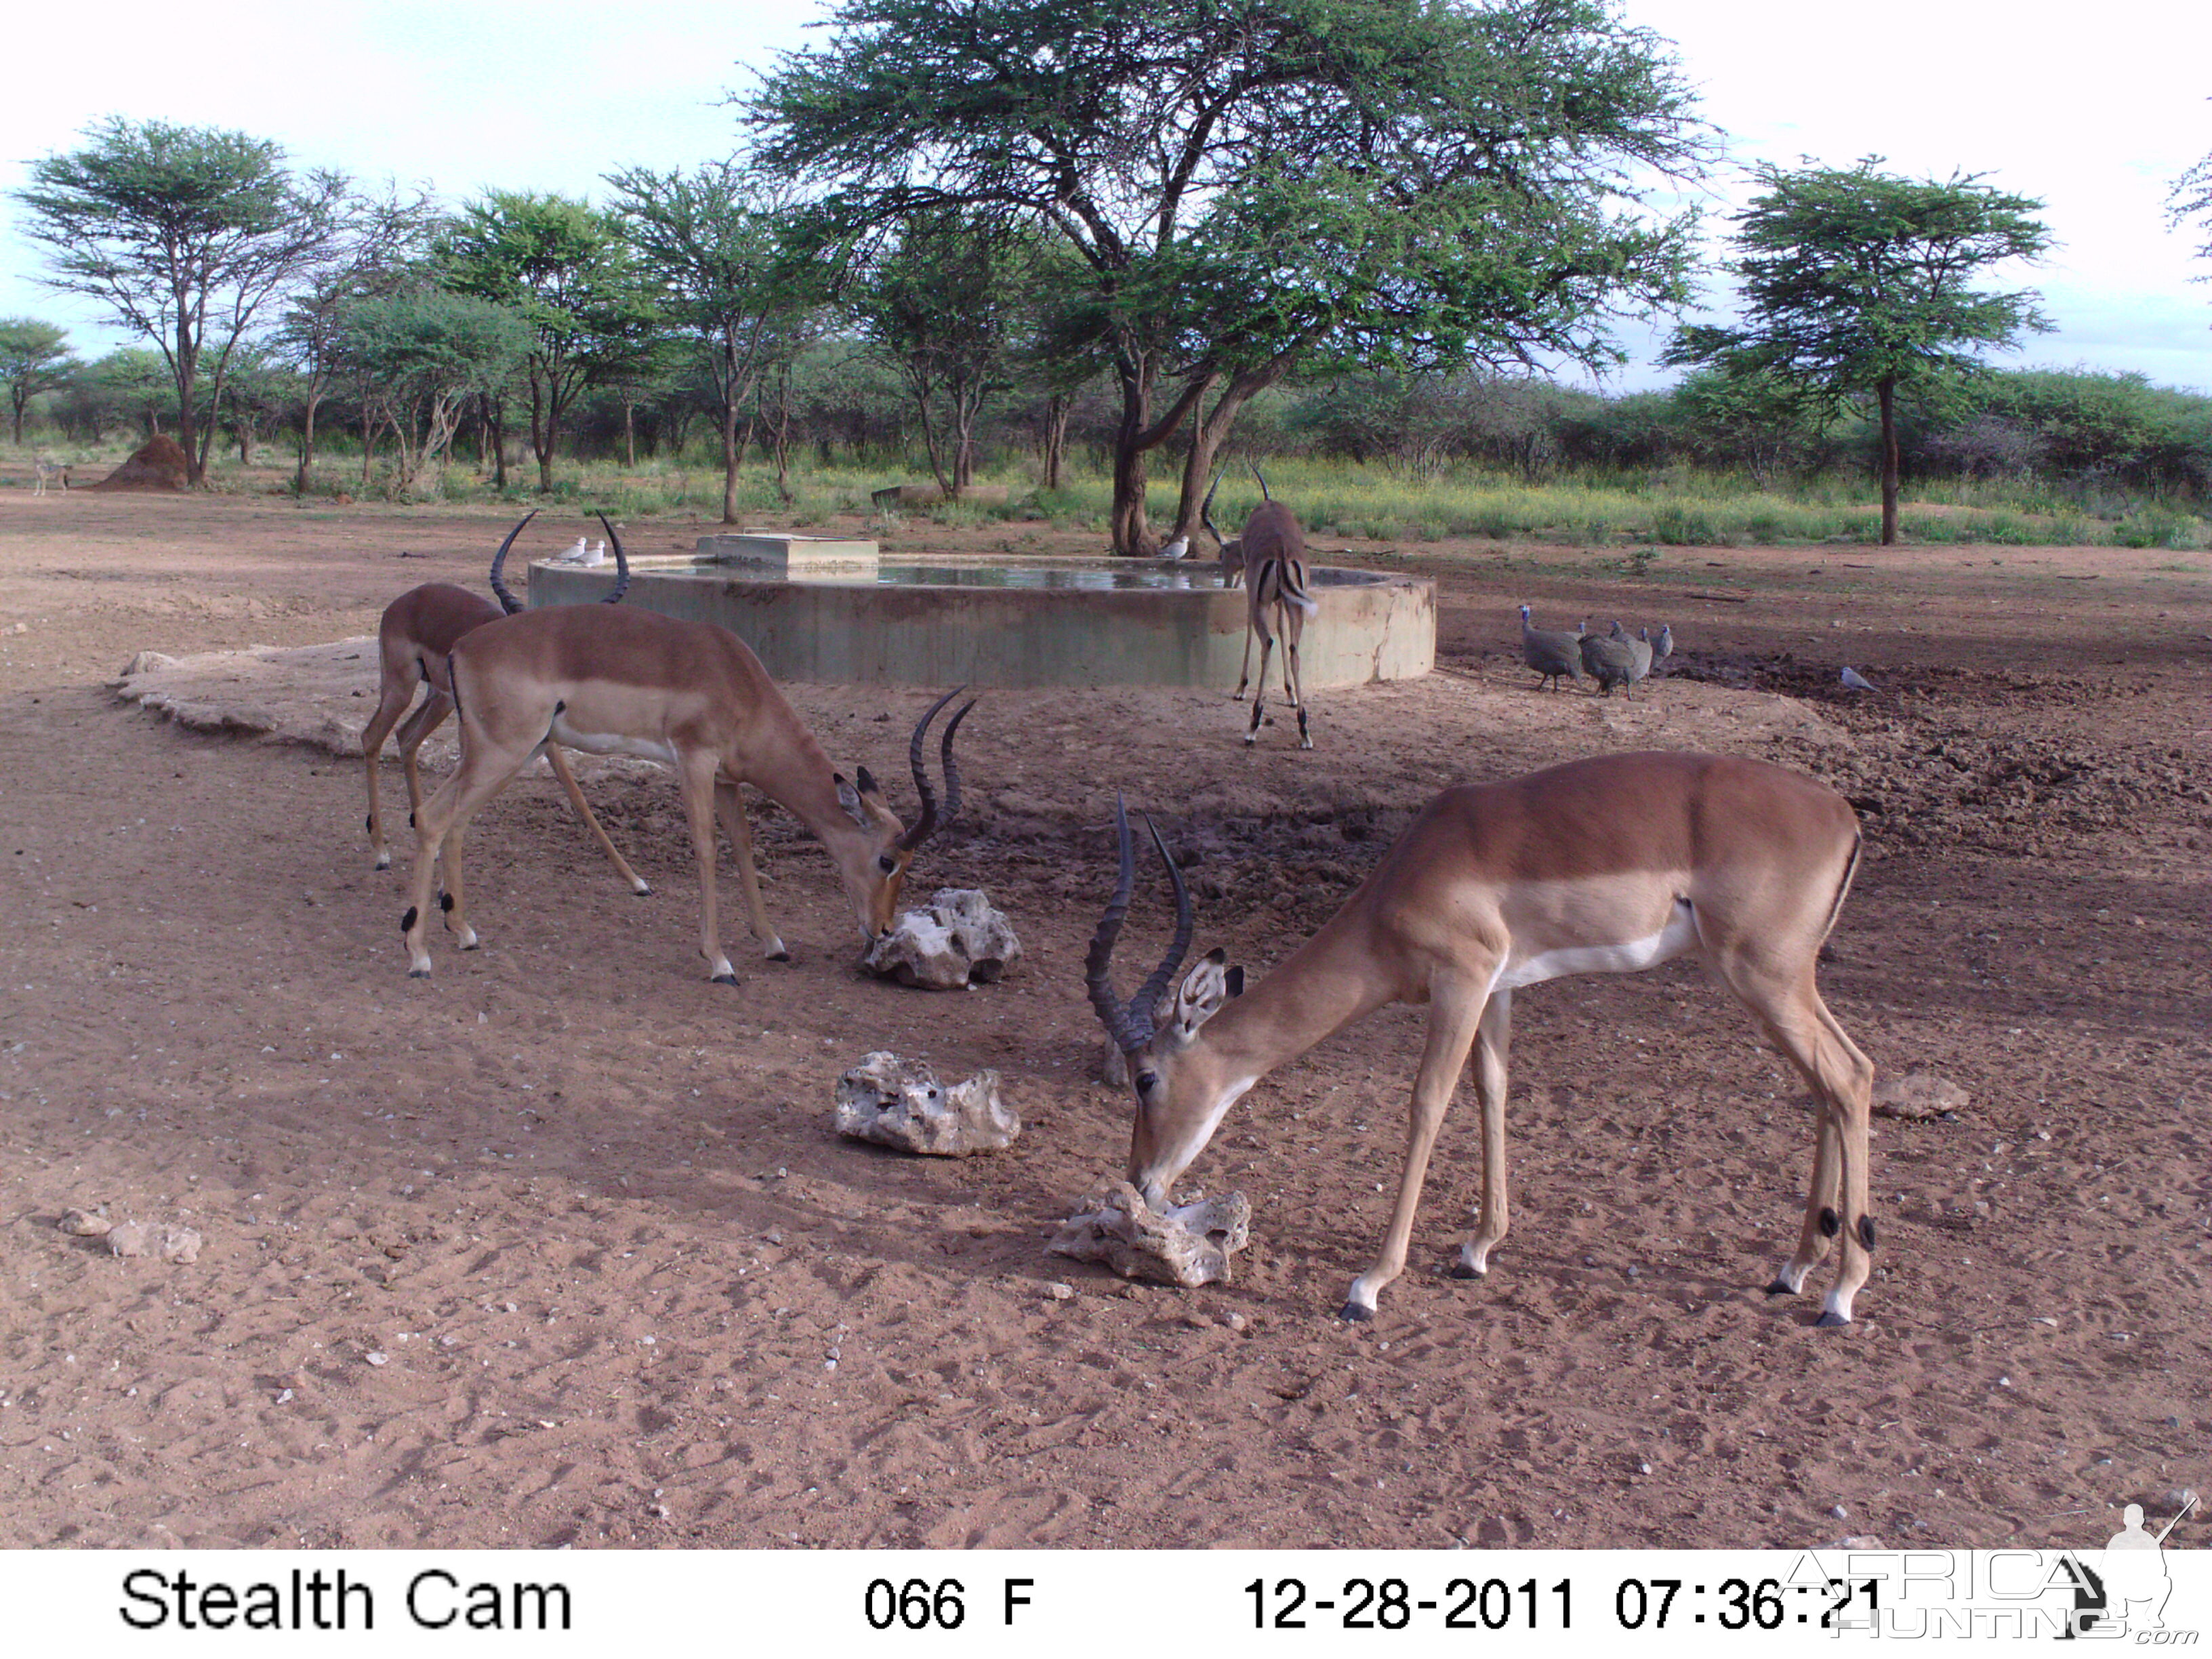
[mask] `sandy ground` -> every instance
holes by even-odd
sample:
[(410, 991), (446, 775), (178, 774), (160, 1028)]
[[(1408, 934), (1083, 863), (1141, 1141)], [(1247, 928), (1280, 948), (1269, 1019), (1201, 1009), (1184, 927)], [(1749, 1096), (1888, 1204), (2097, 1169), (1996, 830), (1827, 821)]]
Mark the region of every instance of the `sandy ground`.
[[(248, 729), (197, 732), (120, 701), (106, 684), (131, 654), (305, 646), (369, 635), (389, 598), (428, 578), (478, 583), (503, 521), (444, 509), (303, 510), (272, 498), (33, 497), (0, 488), (0, 1545), (1632, 1546), (2101, 1543), (2130, 1500), (2160, 1521), (2212, 1464), (2212, 939), (2209, 555), (2106, 550), (1668, 550), (1644, 566), (1616, 550), (1442, 544), (1355, 552), (1440, 580), (1440, 671), (1421, 683), (1317, 696), (1313, 754), (1275, 726), (1247, 753), (1225, 695), (993, 692), (962, 734), (970, 810), (918, 863), (916, 884), (982, 885), (1016, 920), (1028, 957), (1001, 985), (937, 997), (858, 978), (846, 908), (819, 848), (772, 810), (761, 817), (770, 905), (797, 961), (761, 963), (723, 884), (737, 989), (706, 983), (694, 951), (696, 890), (673, 786), (646, 769), (601, 767), (586, 787), (655, 896), (629, 896), (543, 778), (518, 783), (471, 834), (477, 954), (434, 934), (434, 980), (404, 977), (400, 875), (368, 867), (359, 760)], [(1871, 849), (1822, 975), (1830, 1004), (1885, 1073), (1930, 1068), (1972, 1094), (1951, 1120), (1875, 1122), (1879, 1268), (1847, 1330), (1812, 1329), (1817, 1302), (1759, 1294), (1793, 1238), (1812, 1146), (1806, 1099), (1738, 1012), (1690, 967), (1553, 984), (1516, 1000), (1515, 1229), (1484, 1282), (1447, 1279), (1479, 1174), (1470, 1101), (1447, 1123), (1406, 1274), (1364, 1328), (1331, 1316), (1388, 1213), (1421, 1016), (1388, 1010), (1267, 1079), (1236, 1108), (1184, 1187), (1249, 1193), (1255, 1234), (1231, 1285), (1177, 1292), (1046, 1256), (1044, 1237), (1126, 1153), (1129, 1103), (1102, 1085), (1079, 960), (1112, 878), (1107, 817), (1118, 785), (1194, 852), (1200, 936), (1261, 972), (1322, 921), (1435, 789), (1601, 750), (1653, 745), (1763, 755), (1833, 780), (1861, 807)], [(1010, 1152), (965, 1162), (921, 1161), (837, 1140), (830, 1126), (836, 1077), (872, 1048), (926, 1056), (949, 1077), (995, 1066), (1027, 1127)], [(1634, 703), (1536, 691), (1516, 652), (1519, 601), (1540, 617), (1673, 623), (1681, 653)], [(834, 758), (870, 764), (910, 813), (902, 741), (923, 693), (792, 688)], [(196, 1263), (121, 1258), (55, 1225), (67, 1206), (198, 1229)], [(907, 531), (902, 545), (1092, 549), (1031, 526), (1008, 533)], [(342, 675), (317, 684), (319, 731), (343, 748), (371, 706)], [(629, 532), (639, 551), (688, 547), (697, 525), (653, 519)], [(1165, 938), (1155, 887), (1123, 945), (1137, 964)], [(1835, 682), (1848, 662), (1884, 689), (1851, 696)], [(2171, 1541), (2212, 1538), (2201, 1506)], [(541, 553), (583, 527), (543, 520)]]

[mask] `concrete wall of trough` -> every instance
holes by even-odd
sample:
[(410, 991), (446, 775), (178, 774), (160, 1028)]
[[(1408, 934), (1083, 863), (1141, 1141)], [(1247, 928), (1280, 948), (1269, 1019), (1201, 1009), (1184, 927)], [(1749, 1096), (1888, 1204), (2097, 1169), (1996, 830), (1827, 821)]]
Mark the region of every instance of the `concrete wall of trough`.
[[(688, 560), (636, 560), (627, 604), (728, 628), (751, 647), (775, 679), (799, 683), (1002, 686), (1163, 684), (1234, 688), (1244, 646), (1247, 601), (1243, 590), (1126, 589), (1111, 591), (787, 581), (733, 575)], [(1433, 583), (1419, 579), (1389, 575), (1372, 580), (1309, 583), (1321, 610), (1306, 625), (1300, 654), (1304, 685), (1316, 690), (1421, 677), (1433, 667), (1436, 619)], [(610, 589), (614, 571), (539, 563), (529, 568), (531, 605), (593, 603)], [(1279, 661), (1269, 676), (1279, 690)]]

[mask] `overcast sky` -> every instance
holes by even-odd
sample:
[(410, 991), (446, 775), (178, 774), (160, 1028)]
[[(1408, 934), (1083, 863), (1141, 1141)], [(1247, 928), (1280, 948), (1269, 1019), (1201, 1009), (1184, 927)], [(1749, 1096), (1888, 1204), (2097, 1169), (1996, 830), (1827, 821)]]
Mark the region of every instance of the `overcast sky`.
[[(2006, 285), (2038, 287), (2057, 327), (2007, 362), (2139, 370), (2159, 382), (2212, 392), (2212, 285), (2191, 280), (2212, 270), (2189, 252), (2203, 236), (2167, 230), (2162, 207), (2173, 178), (2212, 148), (2212, 6), (2203, 0), (2110, 0), (2059, 16), (2055, 8), (1993, 8), (1982, 0), (1819, 8), (1757, 0), (1625, 0), (1626, 16), (1671, 40), (1737, 162), (1848, 164), (1870, 152), (1911, 177), (1981, 173), (1994, 185), (2039, 198), (2059, 246), (2042, 266), (2004, 274)], [(450, 200), (495, 187), (597, 193), (602, 173), (631, 163), (672, 168), (731, 153), (738, 130), (724, 95), (806, 34), (824, 8), (808, 0), (663, 0), (620, 8), (560, 0), (371, 0), (367, 5), (301, 7), (296, 0), (222, 0), (183, 7), (105, 4), (60, 52), (23, 51), (0, 109), (0, 190), (21, 187), (29, 166), (107, 114), (229, 127), (282, 142), (295, 161), (428, 184)], [(33, 314), (70, 325), (79, 349), (94, 354), (119, 341), (92, 308), (38, 286), (38, 252), (15, 232), (20, 209), (0, 203), (0, 314)], [(1632, 361), (1613, 384), (1632, 389), (1671, 378), (1651, 366), (1656, 336), (1624, 333)], [(1715, 234), (1748, 193), (1733, 169), (1705, 198)]]

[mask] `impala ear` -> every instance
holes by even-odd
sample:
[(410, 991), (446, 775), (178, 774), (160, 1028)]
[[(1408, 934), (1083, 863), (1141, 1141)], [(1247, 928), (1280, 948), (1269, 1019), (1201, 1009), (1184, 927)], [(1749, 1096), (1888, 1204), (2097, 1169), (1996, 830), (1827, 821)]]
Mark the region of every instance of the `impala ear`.
[(1242, 994), (1243, 975), (1242, 968), (1224, 968), (1225, 951), (1217, 948), (1195, 964), (1184, 976), (1176, 994), (1171, 1021), (1177, 1045), (1189, 1042), (1200, 1029), (1229, 999)]
[[(864, 830), (872, 825), (860, 793), (841, 774), (833, 774), (839, 805), (857, 826)], [(864, 788), (866, 786), (866, 775), (864, 769), (860, 773)]]
[(878, 786), (866, 768), (863, 765), (856, 768), (856, 780), (860, 793), (871, 795), (881, 793)]

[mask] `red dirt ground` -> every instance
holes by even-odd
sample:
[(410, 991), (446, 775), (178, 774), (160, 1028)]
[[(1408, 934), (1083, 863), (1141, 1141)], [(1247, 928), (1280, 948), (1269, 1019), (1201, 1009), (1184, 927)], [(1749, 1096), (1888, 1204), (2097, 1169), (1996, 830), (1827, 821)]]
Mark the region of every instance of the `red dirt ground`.
[[(819, 848), (771, 810), (760, 831), (791, 967), (758, 962), (724, 884), (736, 990), (703, 981), (683, 817), (667, 778), (603, 768), (586, 787), (656, 896), (628, 896), (544, 779), (517, 784), (471, 834), (477, 954), (433, 939), (434, 980), (404, 977), (399, 872), (369, 869), (360, 763), (299, 744), (185, 732), (105, 689), (127, 658), (367, 635), (390, 597), (429, 578), (477, 583), (504, 522), (488, 514), (367, 507), (317, 512), (261, 497), (46, 496), (0, 490), (0, 856), (10, 922), (0, 955), (0, 1545), (1627, 1546), (2100, 1543), (2129, 1500), (2162, 1517), (2212, 1462), (2212, 1008), (2208, 556), (2106, 550), (1668, 550), (1644, 569), (1617, 550), (1447, 543), (1355, 554), (1440, 582), (1440, 671), (1422, 683), (1316, 696), (1314, 754), (1273, 726), (1249, 754), (1225, 694), (991, 692), (962, 734), (970, 809), (917, 865), (920, 886), (981, 884), (1014, 917), (1029, 956), (1002, 985), (934, 998), (856, 978), (846, 908)], [(1759, 754), (1832, 779), (1860, 805), (1871, 849), (1822, 974), (1830, 1004), (1885, 1073), (1930, 1068), (1972, 1091), (1954, 1120), (1875, 1121), (1879, 1267), (1847, 1330), (1812, 1329), (1818, 1301), (1759, 1294), (1794, 1237), (1812, 1133), (1797, 1084), (1692, 969), (1555, 983), (1517, 999), (1511, 1115), (1516, 1227), (1480, 1283), (1445, 1278), (1479, 1176), (1470, 1102), (1447, 1123), (1406, 1274), (1364, 1328), (1331, 1316), (1382, 1232), (1421, 1016), (1388, 1010), (1267, 1079), (1236, 1108), (1184, 1186), (1249, 1192), (1255, 1232), (1231, 1285), (1139, 1288), (1042, 1253), (1044, 1237), (1126, 1152), (1129, 1103), (1101, 1085), (1079, 960), (1111, 878), (1107, 818), (1119, 786), (1195, 853), (1200, 937), (1261, 972), (1321, 921), (1435, 789), (1601, 750), (1656, 745)], [(916, 1161), (839, 1141), (830, 1129), (835, 1078), (872, 1048), (926, 1056), (951, 1077), (996, 1066), (1028, 1127), (1011, 1152), (963, 1163)], [(1680, 654), (1633, 702), (1539, 693), (1518, 659), (1516, 603), (1540, 618), (1672, 622)], [(867, 763), (910, 812), (900, 753), (925, 692), (792, 689), (836, 759)], [(119, 1259), (54, 1225), (65, 1207), (97, 1204), (205, 1236), (194, 1265)], [(629, 532), (638, 551), (687, 547), (701, 526), (653, 518)], [(1012, 533), (913, 528), (901, 544), (988, 550)], [(1134, 964), (1165, 935), (1153, 888), (1123, 945)], [(1091, 552), (1087, 538), (1020, 526), (1026, 547)], [(542, 521), (540, 553), (583, 528)], [(1844, 693), (1846, 662), (1885, 690)]]

